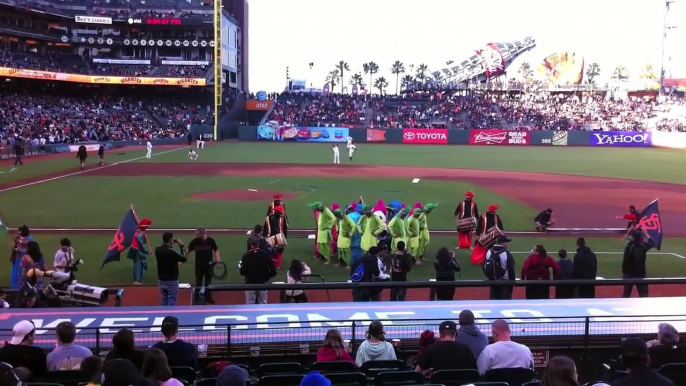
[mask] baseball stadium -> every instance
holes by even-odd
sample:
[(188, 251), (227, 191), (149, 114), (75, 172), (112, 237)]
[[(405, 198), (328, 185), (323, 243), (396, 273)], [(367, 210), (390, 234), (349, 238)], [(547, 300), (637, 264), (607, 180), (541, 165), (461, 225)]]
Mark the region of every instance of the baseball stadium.
[[(2, 30), (0, 97), (0, 248), (10, 255), (0, 273), (0, 367), (6, 384), (99, 385), (167, 384), (235, 386), (401, 385), (522, 385), (686, 384), (686, 347), (678, 342), (686, 328), (686, 237), (686, 90), (669, 58), (629, 70), (621, 64), (612, 70), (592, 51), (551, 44), (545, 35), (494, 43), (479, 42), (469, 53), (444, 62), (422, 58), (372, 61), (335, 60), (327, 71), (312, 63), (286, 58), (286, 82), (248, 73), (266, 64), (249, 65), (248, 0), (187, 2), (167, 0), (153, 6), (140, 2), (12, 2), (0, 10), (37, 27)], [(670, 0), (653, 12), (671, 15), (678, 1)], [(473, 334), (486, 342), (477, 350), (463, 339)], [(518, 352), (505, 359), (503, 344), (516, 344)], [(664, 51), (675, 45), (665, 23)], [(93, 357), (98, 369), (86, 376), (86, 359)], [(122, 339), (129, 333), (128, 356), (122, 358)], [(465, 364), (458, 360), (460, 347), (469, 349)], [(32, 361), (18, 354), (32, 345)], [(279, 13), (256, 4), (252, 12)], [(178, 361), (181, 349), (189, 350), (187, 362)], [(78, 345), (89, 355), (71, 352)], [(385, 355), (369, 354), (383, 346)], [(332, 347), (333, 360), (322, 353)]]

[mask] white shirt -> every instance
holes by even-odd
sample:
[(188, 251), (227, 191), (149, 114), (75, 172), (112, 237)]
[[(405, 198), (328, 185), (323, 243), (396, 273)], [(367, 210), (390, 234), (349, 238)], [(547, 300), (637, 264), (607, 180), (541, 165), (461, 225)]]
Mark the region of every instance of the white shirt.
[(146, 145), (147, 147), (147, 149), (151, 150), (153, 147), (151, 142), (149, 140)]
[(477, 364), (478, 370), (481, 375), (492, 369), (507, 368), (527, 368), (534, 369), (534, 362), (532, 354), (528, 347), (512, 341), (500, 341), (486, 346), (477, 360)]
[(351, 144), (349, 147), (349, 151), (351, 152), (355, 150), (356, 148), (356, 146)]
[(332, 149), (334, 153), (334, 155), (338, 155), (339, 154), (339, 150), (338, 147), (333, 147)]
[[(56, 253), (54, 257), (54, 266), (56, 267), (60, 266), (64, 266), (71, 262), (74, 258), (73, 254), (74, 250), (70, 247), (69, 251), (65, 252), (60, 248)], [(64, 268), (56, 268), (56, 270), (60, 272), (64, 272)]]

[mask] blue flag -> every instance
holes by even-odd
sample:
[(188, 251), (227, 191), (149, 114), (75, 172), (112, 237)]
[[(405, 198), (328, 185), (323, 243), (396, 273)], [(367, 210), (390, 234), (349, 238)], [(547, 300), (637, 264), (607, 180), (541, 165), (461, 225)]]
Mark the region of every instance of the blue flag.
[(106, 253), (103, 262), (101, 269), (108, 263), (115, 261), (120, 261), (120, 256), (123, 251), (131, 246), (135, 234), (138, 228), (138, 221), (134, 212), (133, 209), (129, 209), (125, 216)]
[(660, 250), (662, 241), (663, 233), (660, 215), (658, 205), (658, 201), (657, 199), (652, 202), (638, 215), (638, 219), (635, 228), (638, 229), (645, 229), (653, 240), (657, 250)]

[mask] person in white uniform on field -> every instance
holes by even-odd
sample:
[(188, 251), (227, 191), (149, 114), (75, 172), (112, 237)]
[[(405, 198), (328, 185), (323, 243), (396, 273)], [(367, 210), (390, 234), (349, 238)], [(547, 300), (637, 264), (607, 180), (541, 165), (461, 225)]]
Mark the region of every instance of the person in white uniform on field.
[(352, 146), (353, 142), (353, 141), (352, 137), (347, 137), (347, 143), (346, 148), (348, 148), (348, 149)]
[(204, 149), (204, 146), (205, 142), (202, 135), (198, 135), (196, 143), (196, 148), (200, 149)]
[(333, 163), (336, 164), (340, 164), (340, 155), (338, 145), (332, 145), (333, 155)]
[(356, 150), (356, 146), (354, 145), (352, 141), (353, 141), (352, 137), (348, 137), (347, 139), (347, 143), (346, 147), (348, 152), (348, 154), (350, 161), (352, 161), (352, 157), (355, 150)]
[(146, 158), (149, 159), (151, 158), (152, 154), (153, 146), (149, 139), (146, 145), (147, 151)]
[(193, 161), (196, 161), (198, 156), (198, 154), (192, 149), (190, 149), (188, 154), (188, 158)]

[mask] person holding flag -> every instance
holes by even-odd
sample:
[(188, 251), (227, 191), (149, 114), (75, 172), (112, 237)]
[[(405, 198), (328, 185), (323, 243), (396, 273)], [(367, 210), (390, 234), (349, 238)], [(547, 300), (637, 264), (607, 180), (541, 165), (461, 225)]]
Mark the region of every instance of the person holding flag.
[[(662, 241), (663, 234), (661, 220), (658, 205), (658, 201), (654, 200), (641, 212), (637, 214), (634, 229), (629, 231), (629, 242), (626, 246), (623, 254), (622, 267), (622, 274), (624, 279), (643, 279), (647, 277), (647, 271), (646, 264), (648, 251), (653, 248), (660, 250)], [(648, 297), (648, 284), (635, 284), (639, 297)], [(634, 285), (628, 284), (624, 286), (623, 297), (627, 298), (631, 296)]]
[(318, 255), (315, 259), (328, 263), (328, 261), (331, 257), (331, 229), (335, 224), (336, 219), (331, 210), (320, 202), (315, 202), (307, 205), (316, 212), (317, 218), (317, 233), (316, 238)]
[(134, 265), (133, 269), (134, 285), (142, 285), (148, 268), (147, 259), (152, 250), (146, 233), (148, 228), (152, 225), (152, 220), (145, 218), (138, 222), (138, 228), (134, 234), (130, 248), (127, 257), (133, 260)]

